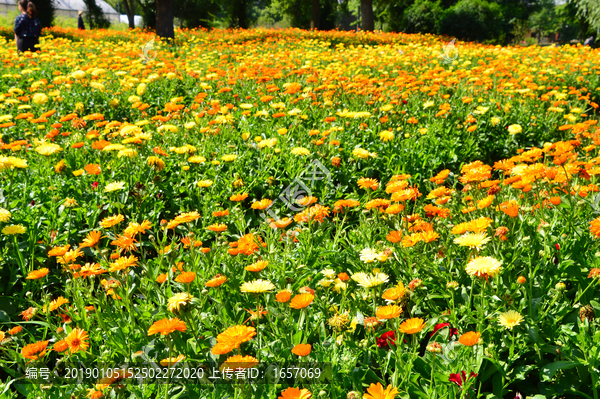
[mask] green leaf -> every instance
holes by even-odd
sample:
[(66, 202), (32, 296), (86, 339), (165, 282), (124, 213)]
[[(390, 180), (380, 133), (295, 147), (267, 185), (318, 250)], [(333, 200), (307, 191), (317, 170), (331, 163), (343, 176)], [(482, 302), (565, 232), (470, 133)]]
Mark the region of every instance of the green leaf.
[(553, 378), (557, 371), (570, 369), (582, 364), (580, 362), (566, 361), (558, 361), (547, 365), (542, 368), (540, 375), (542, 381), (549, 381)]

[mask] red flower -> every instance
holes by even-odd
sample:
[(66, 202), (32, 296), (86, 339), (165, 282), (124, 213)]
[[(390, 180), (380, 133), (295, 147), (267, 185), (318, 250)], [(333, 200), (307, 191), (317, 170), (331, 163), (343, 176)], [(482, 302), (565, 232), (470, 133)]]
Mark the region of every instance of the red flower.
[(98, 187), (99, 183), (100, 182), (95, 182), (93, 183), (92, 184), (92, 189), (96, 189)]
[(394, 331), (388, 331), (376, 339), (377, 346), (380, 348), (387, 348), (391, 343), (391, 345), (395, 345), (395, 335)]
[(469, 379), (476, 377), (478, 374), (471, 372), (469, 378), (467, 379), (466, 373), (467, 372), (463, 371), (459, 374), (460, 373), (451, 373), (449, 377), (449, 382), (453, 382), (462, 388), (463, 383), (467, 381)]
[(430, 338), (438, 331), (446, 327), (449, 327), (449, 338), (450, 338), (454, 335), (458, 335), (458, 331), (456, 328), (452, 328), (450, 324), (451, 323), (440, 323), (436, 325), (435, 326), (433, 330), (433, 331), (429, 333), (429, 338)]

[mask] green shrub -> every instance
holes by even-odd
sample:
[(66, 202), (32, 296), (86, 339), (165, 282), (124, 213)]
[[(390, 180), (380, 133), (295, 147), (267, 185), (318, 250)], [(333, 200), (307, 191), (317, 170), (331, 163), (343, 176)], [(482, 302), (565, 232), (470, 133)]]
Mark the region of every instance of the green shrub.
[(443, 12), (439, 0), (435, 2), (427, 0), (418, 0), (405, 11), (402, 23), (403, 31), (407, 33), (437, 33), (439, 25), (439, 22), (443, 14)]
[(475, 40), (481, 42), (502, 42), (506, 36), (502, 9), (500, 5), (482, 0), (462, 0), (447, 10), (440, 22), (440, 33), (443, 34), (456, 37), (463, 40)]

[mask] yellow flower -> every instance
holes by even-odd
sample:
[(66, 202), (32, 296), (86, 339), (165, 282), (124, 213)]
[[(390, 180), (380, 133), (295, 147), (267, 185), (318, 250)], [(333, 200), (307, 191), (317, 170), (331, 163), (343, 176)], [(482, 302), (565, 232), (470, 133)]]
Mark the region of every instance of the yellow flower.
[(493, 126), (497, 126), (500, 122), (500, 118), (496, 117), (492, 117), (491, 120), (492, 127)]
[(0, 222), (6, 222), (10, 220), (11, 218), (11, 213), (7, 210), (3, 208), (0, 208)]
[(38, 93), (34, 94), (32, 99), (34, 103), (40, 105), (44, 104), (48, 101), (48, 97), (46, 94), (42, 93)]
[(240, 288), (240, 292), (253, 293), (262, 293), (270, 291), (276, 288), (270, 281), (266, 280), (259, 279), (254, 281), (248, 282), (243, 283)]
[(211, 180), (200, 180), (197, 184), (197, 186), (203, 188), (210, 187), (213, 183), (213, 181)]
[(180, 311), (182, 307), (186, 307), (190, 303), (194, 297), (185, 292), (181, 292), (183, 293), (178, 293), (169, 298), (167, 306), (169, 311), (174, 312), (174, 313)]
[(486, 233), (482, 233), (468, 233), (454, 239), (454, 243), (462, 246), (466, 246), (470, 248), (475, 248), (478, 250), (492, 239), (486, 236)]
[(233, 154), (227, 154), (229, 155), (224, 155), (221, 159), (226, 162), (231, 162), (237, 159), (237, 155)]
[(67, 197), (65, 200), (64, 206), (67, 208), (70, 208), (78, 206), (78, 204), (76, 200), (72, 198)]
[(310, 151), (308, 149), (301, 147), (296, 147), (291, 150), (291, 152), (292, 154), (300, 156), (306, 156), (310, 155)]
[(35, 151), (42, 155), (49, 156), (59, 152), (63, 150), (62, 147), (56, 144), (50, 143), (45, 143), (35, 148)]
[(383, 273), (375, 273), (371, 275), (363, 272), (359, 272), (352, 275), (352, 279), (357, 282), (361, 286), (366, 288), (370, 288), (378, 286), (388, 281), (389, 276)]
[(508, 127), (508, 130), (511, 135), (515, 135), (520, 133), (522, 132), (522, 128), (521, 126), (517, 124), (513, 124)]
[(8, 225), (10, 226), (5, 226), (2, 230), (2, 234), (8, 235), (12, 235), (23, 234), (26, 232), (26, 228), (24, 226), (20, 225)]
[(524, 319), (521, 314), (513, 310), (502, 313), (499, 317), (499, 324), (507, 329), (511, 329), (516, 326), (520, 324)]
[(197, 163), (195, 164), (202, 163), (206, 162), (206, 158), (205, 158), (201, 156), (193, 156), (189, 158), (188, 157), (188, 162), (193, 163)]
[(86, 72), (82, 71), (83, 70), (79, 70), (72, 73), (71, 76), (76, 79), (81, 79), (85, 77), (86, 76)]
[(110, 183), (105, 187), (104, 192), (108, 193), (111, 192), (117, 191), (122, 189), (125, 187), (125, 183), (123, 182), (112, 182), (114, 183)]
[(502, 268), (501, 266), (501, 262), (492, 257), (484, 257), (480, 256), (473, 259), (468, 263), (466, 267), (466, 271), (469, 275), (478, 277), (483, 278), (494, 277), (499, 274)]
[(352, 155), (356, 158), (364, 159), (368, 159), (369, 157), (374, 158), (378, 157), (376, 153), (372, 153), (364, 149), (360, 148), (357, 148), (353, 150)]
[(386, 142), (393, 140), (394, 138), (395, 137), (393, 132), (386, 130), (385, 130), (381, 132), (379, 136), (381, 141)]

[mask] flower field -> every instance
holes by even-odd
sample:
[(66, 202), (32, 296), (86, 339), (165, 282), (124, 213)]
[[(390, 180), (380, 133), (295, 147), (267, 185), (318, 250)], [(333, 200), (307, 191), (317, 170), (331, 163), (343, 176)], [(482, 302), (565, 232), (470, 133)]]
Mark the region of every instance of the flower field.
[[(45, 31), (39, 54), (17, 54), (13, 42), (0, 39), (0, 306), (0, 396), (43, 398), (100, 397), (255, 398), (598, 398), (600, 357), (599, 292), (600, 265), (599, 148), (600, 51), (584, 47), (502, 47), (458, 42), (452, 55), (443, 51), (448, 38), (386, 33), (310, 32), (298, 30), (178, 31), (175, 43), (165, 43), (146, 32), (76, 31), (56, 28)], [(168, 377), (136, 385), (137, 371), (151, 365)], [(220, 381), (173, 375), (186, 369), (220, 372)], [(251, 383), (239, 373), (271, 364), (263, 383)], [(53, 370), (62, 379), (32, 381), (30, 367)], [(86, 368), (97, 371), (71, 382), (65, 374)], [(288, 375), (290, 365), (306, 371), (305, 375)]]

